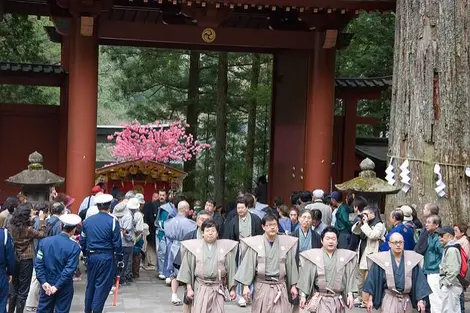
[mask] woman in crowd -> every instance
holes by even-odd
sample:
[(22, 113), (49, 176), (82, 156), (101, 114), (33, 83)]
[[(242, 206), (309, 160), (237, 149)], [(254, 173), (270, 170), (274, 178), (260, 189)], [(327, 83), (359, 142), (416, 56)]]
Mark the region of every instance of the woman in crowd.
[(228, 300), (225, 292), (226, 288), (230, 291), (230, 299), (233, 300), (237, 297), (235, 290), (236, 284), (234, 278), (236, 270), (236, 256), (238, 243), (235, 241), (222, 239), (218, 241), (218, 225), (212, 220), (207, 220), (201, 226), (201, 230), (203, 235), (203, 239), (195, 239), (183, 241), (181, 243), (182, 264), (178, 273), (177, 280), (186, 285), (187, 291), (186, 296), (187, 300), (192, 301), (191, 313), (220, 313), (224, 312), (224, 302)]
[(16, 312), (21, 313), (24, 311), (26, 301), (29, 291), (32, 276), (33, 266), (34, 248), (33, 239), (40, 239), (46, 236), (45, 231), (46, 225), (45, 221), (46, 215), (41, 211), (38, 212), (39, 224), (37, 231), (33, 227), (33, 221), (34, 217), (32, 213), (32, 205), (29, 203), (22, 203), (16, 209), (11, 220), (9, 229), (13, 240), (15, 244), (15, 250), (17, 258), (17, 264), (12, 279), (12, 283), (13, 287), (11, 291), (11, 297), (8, 310), (9, 313), (14, 313), (16, 307)]

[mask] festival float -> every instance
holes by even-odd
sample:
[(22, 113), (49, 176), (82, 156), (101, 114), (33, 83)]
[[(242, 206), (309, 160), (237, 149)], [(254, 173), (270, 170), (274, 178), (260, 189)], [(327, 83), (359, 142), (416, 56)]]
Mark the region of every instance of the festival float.
[(107, 137), (109, 141), (115, 140), (115, 144), (111, 148), (111, 153), (115, 161), (95, 171), (96, 183), (103, 182), (109, 192), (118, 189), (122, 191), (134, 190), (145, 195), (145, 199), (150, 200), (153, 193), (163, 189), (169, 192), (177, 192), (182, 190), (182, 183), (187, 174), (175, 166), (200, 155), (199, 154), (210, 145), (197, 143), (190, 134), (186, 134), (186, 125), (181, 122), (174, 122), (165, 127), (157, 122), (153, 124), (142, 125), (135, 121), (130, 124), (123, 124), (123, 130)]

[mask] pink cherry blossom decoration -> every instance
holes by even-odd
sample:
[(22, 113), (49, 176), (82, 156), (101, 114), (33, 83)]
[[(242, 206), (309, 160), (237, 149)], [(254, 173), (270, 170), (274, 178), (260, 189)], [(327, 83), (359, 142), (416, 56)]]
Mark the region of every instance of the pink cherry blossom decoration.
[(108, 136), (108, 140), (116, 140), (115, 145), (111, 148), (111, 152), (116, 162), (122, 162), (139, 160), (148, 161), (154, 161), (166, 163), (173, 161), (186, 161), (198, 156), (204, 150), (211, 146), (194, 141), (192, 134), (186, 134), (186, 128), (188, 125), (180, 121), (173, 122), (168, 126), (164, 125), (160, 125), (158, 121), (153, 124), (141, 125), (138, 121), (134, 121), (130, 124), (121, 124), (124, 128), (121, 132), (116, 132), (112, 135)]

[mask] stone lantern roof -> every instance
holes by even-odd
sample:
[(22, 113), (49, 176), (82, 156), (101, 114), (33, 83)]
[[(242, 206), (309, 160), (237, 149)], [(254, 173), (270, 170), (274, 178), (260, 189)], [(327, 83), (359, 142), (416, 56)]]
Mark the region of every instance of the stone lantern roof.
[(28, 156), (29, 163), (28, 168), (13, 176), (10, 177), (5, 181), (11, 184), (25, 186), (36, 186), (40, 185), (45, 186), (50, 186), (59, 185), (64, 183), (65, 179), (45, 169), (42, 164), (43, 162), (43, 156), (36, 151)]
[(370, 159), (366, 157), (360, 164), (361, 171), (358, 176), (348, 181), (335, 185), (338, 190), (343, 191), (351, 191), (357, 193), (380, 194), (397, 194), (401, 189), (389, 184), (384, 180), (376, 177), (375, 167), (375, 163)]

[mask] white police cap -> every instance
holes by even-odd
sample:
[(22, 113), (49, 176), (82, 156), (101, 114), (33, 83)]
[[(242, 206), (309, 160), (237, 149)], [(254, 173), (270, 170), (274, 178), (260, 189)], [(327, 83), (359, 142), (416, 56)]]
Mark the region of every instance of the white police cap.
[(59, 217), (59, 218), (63, 225), (66, 226), (75, 226), (81, 223), (82, 220), (81, 219), (79, 215), (73, 214), (64, 214)]
[(96, 204), (103, 204), (111, 202), (113, 200), (113, 196), (109, 194), (103, 194), (95, 196), (94, 200)]

